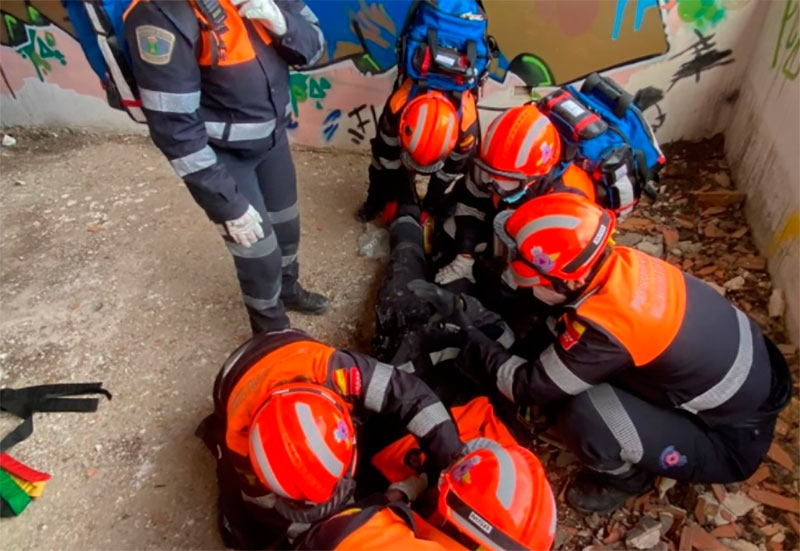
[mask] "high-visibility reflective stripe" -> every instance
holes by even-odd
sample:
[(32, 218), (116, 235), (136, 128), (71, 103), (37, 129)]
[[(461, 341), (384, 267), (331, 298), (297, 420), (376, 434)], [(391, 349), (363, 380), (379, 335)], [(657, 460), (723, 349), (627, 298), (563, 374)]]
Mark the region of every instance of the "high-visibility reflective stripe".
[(509, 349), (513, 345), (515, 341), (515, 337), (513, 332), (506, 322), (502, 322), (503, 328), (503, 333), (496, 340), (497, 343), (501, 344), (504, 348)]
[(288, 102), (285, 108), (285, 114), (287, 117), (291, 115), (293, 112), (292, 106), (291, 101), (289, 104)]
[(496, 375), (496, 384), (501, 393), (512, 402), (514, 402), (513, 387), (514, 379), (517, 369), (526, 363), (526, 360), (517, 356), (510, 356), (499, 368)]
[[(223, 365), (222, 374), (222, 379), (229, 373), (232, 368), (241, 357), (245, 351), (249, 347), (250, 341), (243, 344), (227, 359)], [(223, 387), (220, 385), (220, 389)]]
[(525, 225), (515, 237), (516, 243), (521, 244), (529, 237), (535, 233), (542, 230), (555, 228), (572, 229), (576, 228), (580, 223), (580, 219), (576, 217), (564, 215), (549, 215), (536, 219)]
[(243, 299), (246, 304), (256, 310), (264, 310), (276, 307), (280, 301), (280, 291), (278, 291), (273, 298), (267, 299), (261, 299), (253, 297), (243, 294)]
[(499, 477), (496, 492), (496, 496), (501, 505), (506, 509), (510, 508), (514, 494), (516, 482), (516, 473), (512, 459), (506, 450), (499, 446), (492, 446), (488, 448), (495, 458), (498, 464), (499, 470)]
[(319, 47), (316, 52), (309, 61), (306, 66), (310, 66), (315, 64), (322, 56), (325, 50), (324, 46), (325, 44), (325, 39), (320, 27), (316, 23), (313, 27), (316, 33), (319, 43)]
[(228, 141), (242, 141), (268, 138), (273, 132), (276, 126), (276, 121), (272, 120), (270, 121), (255, 123), (234, 123), (230, 125), (230, 129), (228, 137)]
[(282, 268), (286, 267), (290, 265), (295, 262), (297, 258), (297, 254), (291, 254), (293, 255), (282, 256), (281, 259), (281, 264)]
[(455, 118), (455, 116), (448, 117), (448, 125), (444, 135), (444, 138), (441, 150), (440, 149), (439, 159), (444, 158), (447, 153), (447, 149), (449, 145), (449, 137), (453, 129), (455, 122)]
[(396, 146), (400, 145), (400, 141), (399, 137), (395, 136), (390, 136), (386, 134), (383, 130), (379, 130), (379, 136), (383, 142), (390, 146)]
[(448, 347), (441, 350), (430, 353), (429, 357), (433, 365), (437, 365), (438, 363), (456, 358), (460, 352), (460, 349), (456, 347)]
[(591, 402), (614, 437), (621, 447), (620, 460), (632, 463), (639, 463), (643, 456), (643, 448), (640, 437), (630, 417), (612, 387), (606, 383), (588, 389), (587, 394)]
[(739, 340), (737, 354), (731, 366), (723, 378), (715, 385), (702, 394), (683, 404), (679, 407), (694, 413), (716, 408), (729, 400), (737, 393), (745, 382), (752, 367), (753, 355), (753, 340), (749, 320), (744, 313), (736, 308), (739, 336)]
[(256, 457), (256, 461), (268, 485), (270, 490), (277, 494), (287, 498), (293, 498), (286, 491), (278, 481), (266, 455), (264, 446), (262, 441), (258, 424), (255, 424), (251, 429), (252, 447)]
[(456, 206), (454, 216), (467, 216), (475, 218), (482, 221), (486, 219), (486, 214), (478, 209), (464, 204), (460, 202)]
[(573, 396), (581, 393), (594, 386), (586, 382), (571, 371), (558, 356), (555, 346), (551, 344), (539, 357), (545, 372), (551, 380), (559, 389), (568, 394)]
[(344, 468), (343, 462), (336, 457), (331, 450), (320, 433), (309, 405), (305, 403), (295, 403), (295, 411), (302, 431), (310, 450), (332, 477), (339, 478)]
[(398, 169), (402, 166), (402, 162), (400, 159), (394, 160), (390, 160), (382, 157), (378, 159), (381, 167), (387, 169), (391, 170)]
[(241, 258), (261, 258), (273, 253), (279, 247), (275, 233), (271, 233), (266, 237), (258, 241), (249, 247), (226, 240), (225, 241), (226, 246), (233, 256)]
[(317, 17), (311, 9), (306, 5), (300, 10), (299, 14), (307, 21), (313, 24), (317, 24), (319, 21)]
[(545, 116), (541, 115), (534, 124), (528, 131), (516, 158), (515, 167), (520, 167), (524, 165), (532, 149), (534, 140), (535, 140), (550, 121)]
[(201, 95), (199, 91), (188, 93), (170, 93), (157, 91), (146, 89), (140, 87), (139, 92), (143, 107), (149, 110), (154, 111), (168, 113), (193, 113), (199, 108)]
[(394, 370), (393, 366), (379, 362), (375, 366), (373, 374), (365, 394), (364, 404), (367, 409), (376, 412), (381, 412), (385, 398)]
[(396, 225), (407, 224), (411, 224), (415, 226), (421, 230), (421, 226), (418, 221), (408, 214), (404, 216), (400, 217), (393, 221), (389, 228), (391, 232)]
[(501, 114), (492, 122), (484, 140), (482, 148), (482, 155), (486, 156), (490, 148), (491, 143), (493, 139), (494, 134), (498, 127), (500, 121), (504, 115)]
[(444, 405), (440, 402), (435, 403), (427, 406), (416, 414), (407, 425), (407, 429), (414, 435), (418, 437), (424, 437), (437, 426), (444, 422), (448, 421), (450, 417)]
[(396, 365), (396, 369), (408, 373), (414, 373), (415, 369), (413, 363), (409, 361), (397, 366)]
[(423, 132), (423, 123), (427, 115), (428, 105), (423, 105), (420, 109), (415, 125), (416, 126), (410, 143), (408, 147), (409, 151), (413, 153), (416, 149)]
[(223, 139), (226, 123), (222, 122), (216, 122), (212, 121), (210, 122), (205, 122), (204, 124), (206, 131), (207, 137), (214, 139)]
[(201, 149), (195, 152), (180, 158), (171, 160), (170, 163), (177, 174), (182, 177), (195, 173), (215, 165), (217, 161), (217, 156), (210, 146), (206, 145)]
[(597, 471), (612, 475), (620, 475), (630, 471), (633, 467), (632, 463), (624, 462), (622, 466), (614, 469), (595, 469)]
[(272, 224), (278, 224), (293, 220), (299, 216), (299, 211), (297, 203), (296, 203), (286, 208), (278, 211), (268, 211), (268, 216)]

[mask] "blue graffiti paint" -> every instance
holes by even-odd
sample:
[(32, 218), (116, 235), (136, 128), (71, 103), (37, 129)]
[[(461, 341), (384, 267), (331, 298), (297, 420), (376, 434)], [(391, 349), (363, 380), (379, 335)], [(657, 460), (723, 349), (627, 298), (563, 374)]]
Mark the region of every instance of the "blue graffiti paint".
[(326, 141), (330, 141), (335, 133), (339, 126), (337, 121), (341, 118), (342, 112), (340, 109), (335, 109), (330, 112), (326, 117), (323, 122), (323, 128), (322, 132), (324, 137)]
[[(638, 32), (640, 29), (645, 16), (646, 11), (651, 8), (659, 8), (658, 0), (638, 0), (636, 3), (636, 9), (634, 25), (634, 31)], [(617, 40), (621, 30), (626, 7), (627, 7), (629, 0), (617, 0), (617, 6), (614, 25), (612, 32), (612, 39)]]
[(329, 0), (306, 0), (308, 5), (322, 22), (327, 43), (328, 60), (334, 60), (337, 48), (344, 44), (354, 44), (360, 46), (376, 73), (383, 73), (396, 65), (396, 42), (412, 2), (411, 0), (397, 0), (376, 2), (365, 0), (344, 0), (333, 2)]

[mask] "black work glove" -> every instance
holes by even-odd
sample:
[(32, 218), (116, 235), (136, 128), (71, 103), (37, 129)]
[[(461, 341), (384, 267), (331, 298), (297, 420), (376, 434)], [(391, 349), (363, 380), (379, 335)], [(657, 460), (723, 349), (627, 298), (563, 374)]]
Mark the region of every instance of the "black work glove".
[(436, 312), (430, 319), (431, 322), (438, 322), (442, 321), (452, 323), (460, 327), (465, 328), (470, 327), (471, 323), (465, 312), (464, 303), (460, 296), (446, 290), (433, 283), (419, 279), (408, 282), (408, 288), (420, 299), (430, 304), (434, 308)]

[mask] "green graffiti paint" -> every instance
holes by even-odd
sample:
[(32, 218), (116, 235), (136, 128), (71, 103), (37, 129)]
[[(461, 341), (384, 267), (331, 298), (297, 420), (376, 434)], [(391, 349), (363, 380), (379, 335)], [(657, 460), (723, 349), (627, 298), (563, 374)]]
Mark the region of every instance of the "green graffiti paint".
[(722, 4), (721, 0), (677, 0), (677, 11), (679, 18), (683, 21), (694, 25), (701, 30), (715, 27), (725, 16), (725, 10)]
[(289, 78), (292, 110), (295, 117), (299, 116), (299, 104), (306, 102), (309, 98), (315, 100), (315, 107), (320, 110), (323, 108), (322, 101), (327, 97), (327, 92), (331, 87), (330, 81), (324, 77), (319, 78), (310, 76), (300, 73), (292, 73)]
[(800, 3), (796, 0), (786, 0), (781, 20), (781, 26), (774, 50), (771, 67), (776, 68), (780, 62), (780, 70), (786, 79), (794, 81), (800, 73), (800, 41), (799, 37), (800, 23)]
[(66, 66), (67, 62), (65, 57), (61, 51), (57, 49), (55, 36), (49, 31), (42, 31), (33, 27), (27, 27), (28, 42), (16, 48), (15, 51), (24, 59), (30, 60), (36, 72), (38, 79), (43, 82), (45, 81), (44, 76), (52, 70), (52, 66), (48, 59), (54, 59), (59, 62), (62, 66)]

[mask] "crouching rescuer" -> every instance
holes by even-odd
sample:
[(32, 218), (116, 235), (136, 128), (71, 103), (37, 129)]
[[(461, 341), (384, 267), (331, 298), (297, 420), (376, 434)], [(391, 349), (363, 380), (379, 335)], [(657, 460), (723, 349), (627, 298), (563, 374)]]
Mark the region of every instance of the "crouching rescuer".
[(556, 193), (539, 197), (494, 221), (499, 244), (503, 244), (513, 276), (520, 287), (528, 287), (553, 307), (555, 340), (542, 353), (523, 358), (514, 355), (473, 328), (468, 330), (471, 339), (462, 352), (461, 367), (473, 376), (482, 376), (506, 398), (519, 405), (539, 404), (556, 412), (562, 439), (587, 467), (565, 494), (570, 505), (583, 512), (609, 512), (620, 506), (627, 497), (648, 491), (656, 474), (686, 482), (727, 483), (745, 480), (756, 470), (770, 446), (777, 414), (788, 402), (793, 384), (783, 355), (750, 318), (705, 283), (660, 260), (633, 249), (614, 245), (611, 238), (615, 223), (614, 214), (575, 194)]
[(341, 510), (354, 494), (357, 451), (357, 416), (362, 417), (370, 413), (389, 415), (403, 424), (424, 445), (432, 478), (457, 458), (463, 446), (452, 418), (432, 390), (414, 375), (355, 352), (336, 349), (316, 341), (301, 331), (286, 330), (262, 334), (245, 343), (227, 360), (217, 378), (214, 389), (215, 412), (197, 430), (217, 459), (220, 528), (226, 545), (238, 548), (261, 548), (286, 544), (286, 539), (305, 530), (309, 525)]
[(309, 313), (323, 313), (329, 302), (321, 295), (305, 291), (298, 281), (297, 255), (300, 233), (295, 170), (285, 130), (290, 119), (289, 65), (306, 66), (315, 63), (323, 53), (324, 40), (316, 15), (301, 1), (275, 0), (134, 0), (124, 17), (126, 39), (130, 49), (133, 72), (152, 139), (184, 182), (198, 204), (218, 227), (234, 260), (243, 296), (254, 332), (282, 329), (290, 325), (283, 308)]

